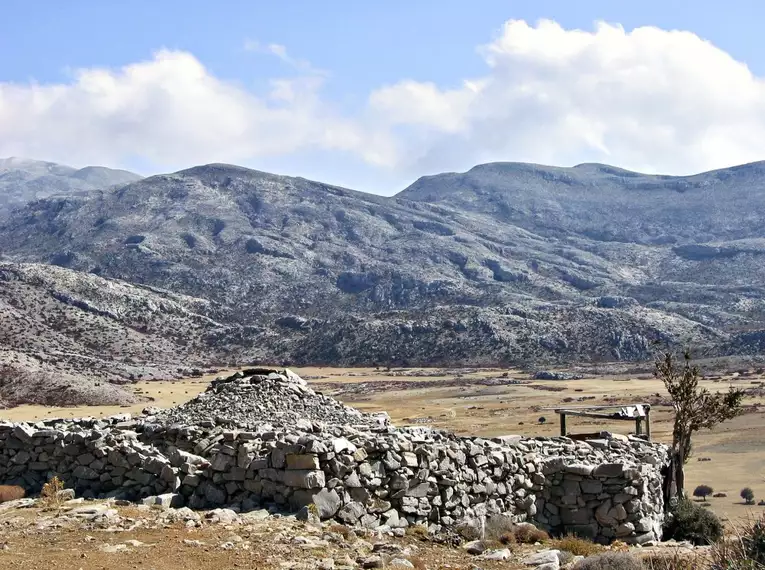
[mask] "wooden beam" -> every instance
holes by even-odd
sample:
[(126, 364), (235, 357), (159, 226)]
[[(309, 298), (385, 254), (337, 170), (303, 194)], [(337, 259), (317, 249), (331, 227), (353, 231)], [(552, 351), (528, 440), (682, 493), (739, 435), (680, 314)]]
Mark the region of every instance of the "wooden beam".
[(645, 422), (646, 420), (646, 435), (648, 440), (650, 441), (651, 439), (651, 432), (650, 413), (650, 409), (649, 407), (646, 411)]
[[(644, 407), (644, 409), (649, 410), (651, 406), (648, 404), (639, 403), (637, 404), (622, 404), (610, 405), (590, 406), (586, 405), (576, 406), (568, 406), (564, 409), (572, 410), (581, 409), (597, 410), (602, 409), (620, 409), (626, 407), (636, 406), (639, 405)], [(541, 410), (557, 410), (563, 408), (557, 407), (545, 407)]]
[(636, 419), (633, 417), (625, 417), (618, 414), (593, 413), (573, 410), (565, 409), (567, 410), (556, 410), (556, 413), (576, 416), (600, 419), (604, 419), (624, 421), (632, 421)]
[(566, 414), (564, 413), (560, 413), (560, 434), (563, 438), (567, 435), (566, 430), (567, 430), (566, 423)]

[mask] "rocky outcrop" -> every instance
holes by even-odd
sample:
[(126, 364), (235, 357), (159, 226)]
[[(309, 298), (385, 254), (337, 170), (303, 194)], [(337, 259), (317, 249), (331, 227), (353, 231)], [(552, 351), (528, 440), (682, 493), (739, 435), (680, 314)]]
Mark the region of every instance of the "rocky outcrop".
[[(0, 424), (0, 483), (19, 484), (34, 492), (56, 474), (80, 494), (190, 506), (195, 509), (229, 506), (246, 511), (268, 502), (295, 512), (305, 507), (321, 518), (372, 528), (400, 528), (423, 523), (433, 530), (478, 524), (489, 515), (506, 515), (516, 521), (531, 521), (555, 533), (575, 532), (605, 543), (615, 538), (635, 543), (658, 539), (664, 514), (661, 471), (667, 460), (667, 447), (632, 438), (615, 438), (578, 442), (565, 438), (531, 438), (512, 436), (487, 439), (458, 437), (450, 433), (421, 428), (399, 429), (380, 421), (352, 426), (307, 419), (286, 426), (263, 421), (227, 422), (224, 427), (212, 419), (191, 425), (161, 420), (161, 414), (132, 419), (124, 415), (105, 419), (51, 420), (34, 424)], [(303, 381), (286, 371), (254, 374), (259, 385), (269, 382), (300, 385)]]

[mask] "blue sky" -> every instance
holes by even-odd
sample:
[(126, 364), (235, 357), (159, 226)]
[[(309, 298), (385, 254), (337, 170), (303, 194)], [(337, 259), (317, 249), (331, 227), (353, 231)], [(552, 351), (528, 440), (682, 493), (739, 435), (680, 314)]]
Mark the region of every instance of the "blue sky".
[[(444, 170), (463, 170), (483, 160), (527, 160), (570, 165), (579, 161), (604, 161), (628, 167), (683, 173), (757, 158), (760, 122), (765, 123), (760, 105), (765, 64), (760, 37), (765, 3), (752, 1), (538, 1), (458, 0), (289, 2), (180, 0), (113, 2), (90, 0), (3, 1), (0, 5), (0, 156), (14, 154), (79, 164), (96, 163), (133, 168), (145, 173), (185, 167), (199, 162), (224, 161), (389, 194), (404, 187), (418, 176)], [(87, 82), (78, 81), (78, 70), (105, 69), (117, 75), (123, 67), (151, 61), (159, 49), (190, 56), (204, 69), (204, 77), (192, 70), (177, 81), (174, 69), (191, 63), (177, 60), (162, 66), (164, 75), (141, 80), (138, 87), (122, 76), (120, 88), (109, 88), (110, 102), (93, 106)], [(664, 32), (667, 53), (643, 57), (651, 38), (620, 43), (625, 62), (623, 74), (604, 61), (612, 50), (607, 38), (573, 60), (567, 45), (578, 46), (574, 30), (597, 34), (597, 20), (623, 26), (625, 34), (648, 25)], [(724, 109), (725, 92), (699, 105), (700, 125), (682, 114), (686, 99), (695, 104), (694, 90), (706, 92), (706, 81), (739, 85), (745, 110), (734, 116)], [(533, 54), (513, 40), (494, 66), (479, 48), (504, 37), (519, 37), (522, 28), (502, 28), (508, 20), (523, 20), (535, 33)], [(581, 82), (570, 77), (574, 64), (583, 66), (577, 77), (591, 77), (594, 93), (612, 92), (609, 114), (588, 106)], [(218, 133), (215, 114), (199, 121), (192, 98), (221, 106), (220, 113), (241, 105)], [(712, 43), (721, 60), (703, 70), (708, 54), (699, 42), (669, 37), (669, 30), (684, 30)], [(463, 102), (465, 81), (477, 78), (489, 94)], [(637, 136), (623, 115), (656, 128), (650, 137)], [(540, 19), (554, 20), (564, 33), (559, 43), (552, 32), (535, 28)], [(215, 93), (193, 96), (195, 79), (216, 84)], [(160, 133), (150, 127), (171, 108), (189, 109), (164, 122)], [(272, 97), (275, 80), (286, 80), (291, 95)], [(630, 81), (647, 70), (648, 76), (635, 85), (645, 98), (636, 101)], [(687, 67), (693, 69), (680, 87), (667, 85)], [(565, 100), (565, 112), (539, 100), (550, 97)], [(516, 98), (520, 89), (536, 89), (533, 102)], [(244, 117), (250, 136), (235, 129), (236, 117)], [(658, 116), (651, 104), (679, 112)], [(745, 64), (751, 77), (743, 78), (735, 62)], [(540, 46), (558, 46), (559, 52), (542, 54)], [(39, 102), (39, 89), (47, 86), (66, 93), (49, 90)], [(204, 132), (216, 140), (206, 147)], [(665, 155), (677, 148), (674, 162)], [(547, 63), (557, 57), (554, 72)]]

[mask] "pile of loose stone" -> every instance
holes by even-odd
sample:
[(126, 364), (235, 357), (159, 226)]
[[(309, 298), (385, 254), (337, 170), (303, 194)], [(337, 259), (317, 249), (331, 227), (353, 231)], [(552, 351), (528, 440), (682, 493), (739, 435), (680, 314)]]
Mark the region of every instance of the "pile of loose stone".
[[(667, 448), (635, 438), (608, 437), (583, 443), (564, 438), (528, 438), (513, 436), (488, 439), (459, 437), (447, 432), (423, 428), (398, 429), (310, 391), (299, 378), (287, 372), (259, 372), (214, 383), (207, 395), (176, 409), (133, 419), (125, 416), (104, 419), (54, 420), (31, 424), (0, 424), (0, 483), (21, 484), (33, 492), (55, 474), (80, 494), (202, 509), (227, 506), (243, 512), (265, 505), (374, 529), (402, 529), (414, 524), (425, 524), (434, 532), (466, 526), (479, 527), (488, 516), (508, 516), (513, 522), (531, 521), (554, 532), (573, 532), (605, 542), (617, 538), (638, 544), (658, 539), (664, 516), (661, 469), (667, 462)], [(273, 409), (248, 411), (246, 402), (269, 402)], [(182, 410), (188, 410), (191, 421), (183, 422)], [(281, 405), (275, 395), (286, 396)], [(304, 409), (310, 420), (299, 416)], [(329, 403), (322, 412), (320, 402)]]
[(250, 369), (213, 381), (208, 390), (183, 405), (165, 410), (149, 409), (150, 420), (168, 424), (225, 425), (243, 427), (265, 424), (309, 428), (313, 422), (358, 426), (382, 426), (389, 422), (386, 414), (369, 415), (344, 405), (331, 397), (325, 396), (312, 390), (302, 378), (289, 370)]

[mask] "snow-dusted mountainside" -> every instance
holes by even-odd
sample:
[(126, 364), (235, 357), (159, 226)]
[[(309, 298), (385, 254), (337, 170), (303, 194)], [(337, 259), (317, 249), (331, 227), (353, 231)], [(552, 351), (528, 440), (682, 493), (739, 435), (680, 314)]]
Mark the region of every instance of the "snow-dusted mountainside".
[[(689, 177), (648, 176), (599, 165), (583, 165), (568, 169), (511, 163), (479, 166), (466, 173), (425, 177), (391, 199), (301, 179), (217, 164), (147, 178), (83, 196), (61, 196), (35, 201), (0, 220), (0, 252), (5, 263), (57, 265), (36, 295), (58, 290), (58, 279), (94, 280), (131, 288), (130, 299), (147, 295), (146, 304), (176, 310), (168, 296), (182, 297), (184, 310), (206, 321), (203, 327), (180, 325), (172, 338), (187, 349), (158, 343), (144, 360), (173, 363), (179, 354), (199, 365), (228, 360), (278, 362), (464, 364), (567, 362), (586, 360), (638, 360), (650, 356), (654, 341), (699, 344), (710, 352), (758, 352), (765, 314), (765, 165), (755, 164)], [(124, 307), (109, 319), (133, 330)], [(145, 350), (128, 339), (126, 352)], [(14, 350), (24, 350), (21, 341), (10, 340)], [(112, 347), (93, 349), (107, 356)], [(10, 294), (0, 286), (0, 301)]]

